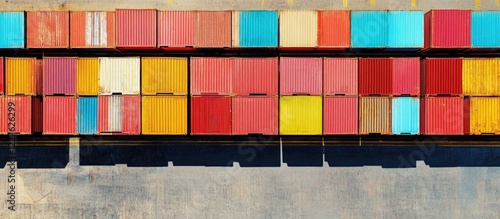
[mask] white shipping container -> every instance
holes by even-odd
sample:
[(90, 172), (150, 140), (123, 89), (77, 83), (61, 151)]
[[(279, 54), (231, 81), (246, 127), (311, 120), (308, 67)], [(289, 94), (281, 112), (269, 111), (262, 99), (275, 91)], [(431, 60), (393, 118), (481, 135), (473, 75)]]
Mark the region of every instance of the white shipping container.
[(100, 77), (99, 80), (99, 95), (110, 95), (114, 93), (129, 94), (140, 94), (140, 57), (103, 57), (99, 59), (99, 63), (100, 67), (99, 72)]

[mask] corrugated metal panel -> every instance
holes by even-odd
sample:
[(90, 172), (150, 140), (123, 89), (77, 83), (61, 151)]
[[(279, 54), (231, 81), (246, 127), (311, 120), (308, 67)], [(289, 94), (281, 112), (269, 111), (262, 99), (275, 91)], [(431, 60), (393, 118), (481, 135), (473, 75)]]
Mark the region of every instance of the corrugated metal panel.
[(358, 97), (324, 97), (324, 119), (323, 123), (324, 127), (324, 135), (335, 134), (358, 134)]
[(75, 97), (61, 96), (45, 96), (43, 100), (43, 134), (76, 134), (76, 124), (77, 102)]
[(142, 94), (150, 95), (161, 94), (159, 93), (168, 94), (187, 95), (188, 93), (187, 86), (188, 88), (188, 58), (178, 58), (156, 57), (143, 57), (141, 65), (142, 71)]
[(422, 89), (420, 90), (425, 93), (423, 94), (430, 95), (446, 94), (453, 95), (462, 95), (462, 58), (426, 58), (423, 62), (424, 68), (421, 67), (422, 72), (420, 76), (424, 78), (421, 82)]
[(318, 95), (322, 95), (322, 70), (323, 62), (322, 58), (286, 58), (280, 57), (280, 94), (283, 95), (301, 94)]
[(415, 135), (419, 133), (419, 131), (420, 101), (419, 97), (393, 97), (392, 100), (392, 133), (397, 135), (406, 134), (410, 134)]
[(389, 97), (360, 97), (359, 116), (360, 117), (359, 122), (360, 122), (359, 129), (359, 133), (362, 134), (378, 133), (381, 134), (391, 134), (391, 101)]
[(194, 39), (195, 47), (209, 47), (214, 48), (231, 47), (231, 20), (231, 11), (197, 11), (196, 14), (195, 26)]
[(323, 87), (325, 95), (334, 95), (338, 94), (351, 95), (358, 95), (358, 58), (324, 58), (323, 71)]
[(421, 100), (421, 133), (429, 135), (459, 135), (463, 134), (463, 127), (464, 99), (459, 97), (428, 97)]
[(464, 106), (463, 117), (464, 115), (463, 121), (464, 131), (464, 135), (470, 135), (470, 97), (464, 97)]
[(95, 11), (93, 12), (70, 12), (70, 19), (71, 22), (70, 27), (71, 35), (70, 44), (71, 48), (113, 48), (115, 45), (115, 12), (99, 12)]
[(2, 114), (0, 117), (0, 124), (1, 122), (0, 131), (1, 134), (5, 134), (9, 132), (17, 132), (21, 134), (32, 134), (32, 128), (31, 126), (32, 122), (31, 117), (32, 107), (31, 96), (0, 96), (0, 101)]
[(395, 48), (423, 48), (424, 44), (424, 15), (423, 11), (388, 11), (388, 47)]
[(35, 133), (41, 133), (43, 130), (43, 112), (42, 97), (38, 96), (34, 96), (33, 98), (32, 96), (32, 112), (31, 116), (32, 124), (32, 132)]
[(187, 135), (187, 104), (188, 96), (142, 96), (142, 134), (158, 134), (181, 135)]
[(77, 94), (82, 95), (98, 95), (99, 91), (99, 58), (77, 58)]
[(109, 95), (113, 93), (130, 94), (140, 94), (140, 79), (141, 65), (139, 57), (100, 57), (99, 60), (99, 94), (104, 95)]
[(388, 44), (388, 11), (351, 11), (351, 46), (355, 48), (375, 48), (386, 47)]
[(392, 58), (392, 74), (393, 74), (392, 78), (393, 82), (392, 87), (393, 89), (392, 94), (397, 95), (401, 95), (406, 94), (414, 96), (420, 94), (420, 58)]
[(274, 135), (278, 135), (278, 96), (271, 97), (265, 96), (248, 96), (246, 97), (233, 97), (232, 102), (232, 133), (236, 135), (257, 134)]
[(479, 48), (496, 48), (500, 47), (500, 28), (498, 24), (500, 23), (500, 12), (496, 11), (473, 11), (471, 17), (471, 43), (472, 47)]
[(37, 70), (36, 62), (36, 58), (5, 58), (5, 67), (6, 93), (9, 95), (23, 94), (24, 95), (36, 95), (36, 83), (35, 78)]
[(278, 57), (272, 58), (234, 58), (234, 72), (232, 76), (233, 81), (232, 86), (234, 95), (264, 94), (269, 95), (278, 95)]
[(470, 134), (500, 134), (500, 98), (496, 97), (470, 97)]
[(36, 59), (35, 64), (36, 71), (35, 72), (35, 80), (36, 94), (39, 95), (43, 95), (43, 59)]
[(5, 64), (4, 59), (4, 57), (0, 57), (0, 94), (4, 94), (5, 92), (5, 85), (4, 81), (5, 75), (4, 71), (5, 67), (4, 62)]
[(280, 96), (280, 112), (279, 133), (282, 135), (322, 135), (322, 97), (320, 96)]
[(113, 96), (109, 96), (108, 101), (108, 132), (121, 132), (122, 128), (122, 105), (123, 107), (122, 100), (122, 96), (120, 95), (111, 95)]
[(69, 11), (31, 11), (27, 13), (27, 48), (69, 48)]
[(65, 57), (49, 58), (43, 57), (43, 91), (44, 95), (62, 94), (69, 95), (76, 95), (76, 58), (72, 57)]
[(97, 114), (98, 108), (98, 97), (79, 97), (77, 103), (78, 111), (77, 130), (79, 134), (97, 134), (98, 130), (97, 126), (98, 122), (97, 123), (98, 118)]
[(392, 90), (392, 60), (389, 58), (359, 58), (359, 94), (362, 95), (378, 94), (383, 95), (387, 95), (391, 94)]
[(337, 11), (318, 11), (318, 47), (333, 47), (348, 48), (350, 45), (350, 18), (350, 11), (344, 10), (339, 10)]
[(233, 42), (233, 47), (278, 47), (278, 11), (270, 11), (256, 10), (254, 11), (237, 11), (233, 12), (233, 39), (238, 38)]
[(157, 36), (157, 17), (157, 13), (155, 9), (116, 9), (116, 46), (123, 48), (135, 48), (139, 49), (144, 48), (156, 48)]
[(109, 96), (98, 96), (98, 121), (99, 133), (104, 134), (104, 133), (123, 134), (140, 134), (141, 105), (141, 101), (140, 96), (132, 96), (113, 95)]
[(123, 102), (121, 114), (122, 113), (122, 134), (131, 135), (139, 135), (141, 132), (141, 96), (123, 96), (122, 102)]
[(479, 96), (500, 96), (500, 59), (494, 58), (483, 58), (485, 59), (477, 58), (467, 58), (463, 60), (462, 85), (463, 93), (464, 95)]
[(158, 11), (158, 46), (163, 47), (190, 47), (194, 46), (194, 28), (195, 12), (191, 11)]
[(317, 11), (308, 11), (290, 10), (285, 11), (279, 11), (279, 34), (280, 38), (279, 42), (281, 47), (316, 47), (318, 43), (317, 44), (318, 32), (318, 16)]
[(471, 43), (471, 10), (451, 10), (445, 9), (443, 10), (432, 10), (426, 13), (430, 14), (427, 22), (430, 22), (429, 26), (430, 30), (426, 33), (431, 34), (427, 38), (430, 42), (425, 44), (430, 46), (430, 48), (465, 48), (470, 47)]
[(209, 57), (207, 58), (191, 58), (190, 63), (190, 69), (191, 73), (190, 77), (191, 95), (211, 94), (226, 95), (230, 95), (232, 90), (231, 87), (231, 80), (234, 69), (234, 60), (231, 58), (215, 58)]
[(0, 34), (0, 48), (25, 48), (25, 16), (24, 12), (0, 12), (0, 32), (3, 34)]
[(231, 97), (213, 96), (207, 97), (191, 97), (191, 134), (196, 135), (231, 135)]

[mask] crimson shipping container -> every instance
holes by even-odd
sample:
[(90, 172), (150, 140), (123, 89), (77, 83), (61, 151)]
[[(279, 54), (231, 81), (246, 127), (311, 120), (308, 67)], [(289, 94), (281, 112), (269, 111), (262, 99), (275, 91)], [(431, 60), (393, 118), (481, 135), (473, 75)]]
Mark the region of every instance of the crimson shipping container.
[(76, 134), (76, 122), (77, 104), (76, 97), (72, 96), (45, 96), (43, 99), (43, 134), (68, 134), (72, 135)]
[(32, 113), (31, 117), (32, 125), (32, 132), (35, 133), (42, 133), (43, 131), (43, 104), (42, 100), (43, 100), (41, 96), (34, 96), (32, 99)]
[(98, 96), (98, 128), (99, 134), (128, 135), (139, 135), (141, 131), (141, 97), (137, 95), (137, 96), (109, 95), (111, 96)]
[(77, 58), (71, 57), (59, 57), (55, 58), (43, 58), (43, 94), (46, 95), (62, 94), (67, 95), (76, 95), (76, 64)]
[(231, 97), (223, 96), (204, 96), (202, 97), (191, 97), (191, 134), (196, 135), (231, 135)]
[(194, 24), (196, 12), (192, 11), (158, 11), (158, 46), (166, 49), (179, 48), (194, 47)]
[(325, 95), (358, 95), (358, 58), (324, 58), (323, 73), (323, 87)]
[(324, 104), (323, 123), (323, 131), (325, 135), (336, 134), (358, 134), (358, 97), (324, 97), (323, 104)]
[(427, 95), (462, 95), (462, 58), (427, 58), (421, 61), (421, 90), (422, 94)]
[(392, 92), (392, 73), (393, 69), (392, 64), (392, 60), (389, 58), (359, 58), (359, 95), (369, 95), (373, 94), (382, 95), (390, 95)]
[(460, 135), (464, 133), (464, 99), (460, 97), (425, 97), (427, 98), (422, 98), (420, 107), (421, 107), (420, 113), (421, 113), (420, 120), (420, 133), (428, 135)]
[(232, 32), (231, 30), (232, 26), (231, 11), (197, 11), (196, 14), (194, 38), (195, 47), (218, 48), (231, 47), (232, 40), (231, 37)]
[(0, 122), (1, 124), (0, 129), (0, 133), (5, 134), (9, 132), (14, 132), (22, 134), (32, 134), (32, 116), (31, 118), (32, 111), (32, 96), (0, 96), (0, 102), (2, 115), (0, 117)]
[(234, 58), (234, 71), (232, 77), (233, 81), (232, 86), (234, 95), (248, 95), (255, 94), (274, 95), (278, 95), (278, 58)]
[(318, 11), (318, 48), (348, 48), (350, 45), (350, 39), (351, 35), (350, 30), (350, 11), (344, 10), (334, 10), (330, 11)]
[(190, 73), (190, 77), (191, 95), (230, 95), (232, 91), (231, 86), (231, 78), (233, 73), (234, 65), (234, 59), (230, 58), (221, 58), (206, 57), (202, 58), (191, 58), (190, 63)]
[(116, 47), (124, 49), (152, 49), (156, 48), (157, 42), (157, 11), (154, 9), (117, 9), (116, 12)]
[(284, 58), (280, 58), (280, 95), (308, 94), (309, 95), (322, 95), (323, 89), (322, 90), (323, 84), (322, 79), (323, 69), (322, 71), (323, 63), (322, 58), (304, 58), (286, 57)]
[(31, 11), (27, 13), (27, 48), (69, 48), (69, 27), (70, 29), (69, 20), (69, 11)]
[(232, 97), (232, 133), (235, 135), (260, 134), (269, 135), (278, 135), (278, 122), (279, 118), (278, 103), (279, 101), (277, 96), (270, 97), (268, 96), (247, 96), (243, 97)]
[(420, 94), (420, 58), (393, 58), (392, 61), (393, 84), (393, 88), (392, 95), (408, 95), (415, 96)]
[(447, 10), (449, 9), (439, 10), (432, 10), (426, 13), (424, 17), (424, 33), (425, 37), (424, 42), (424, 46), (426, 49), (439, 48), (469, 48), (471, 45), (471, 10)]

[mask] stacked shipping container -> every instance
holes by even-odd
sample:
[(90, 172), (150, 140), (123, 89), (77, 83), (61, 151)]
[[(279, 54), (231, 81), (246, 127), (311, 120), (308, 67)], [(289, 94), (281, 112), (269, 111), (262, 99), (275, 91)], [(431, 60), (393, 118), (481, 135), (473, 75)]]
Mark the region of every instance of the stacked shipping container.
[(420, 101), (419, 95), (420, 95), (420, 58), (392, 58), (392, 95), (393, 93), (392, 102), (392, 133), (397, 135), (404, 134), (410, 134), (414, 135), (419, 133)]

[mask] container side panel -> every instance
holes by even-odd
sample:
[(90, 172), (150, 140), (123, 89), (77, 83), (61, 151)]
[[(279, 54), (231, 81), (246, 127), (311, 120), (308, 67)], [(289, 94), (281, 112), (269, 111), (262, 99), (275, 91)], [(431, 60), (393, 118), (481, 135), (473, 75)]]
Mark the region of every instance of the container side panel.
[(278, 96), (274, 97), (233, 97), (232, 104), (232, 133), (236, 135), (258, 134), (271, 135), (278, 135)]
[(494, 58), (464, 58), (462, 64), (463, 68), (462, 77), (462, 87), (464, 95), (473, 96), (500, 96), (500, 59)]
[(148, 9), (116, 9), (116, 41), (117, 47), (128, 48), (156, 48), (156, 27), (157, 29), (156, 18), (157, 20), (156, 10)]
[(327, 135), (334, 134), (345, 135), (354, 135), (358, 134), (358, 97), (324, 97), (324, 119), (323, 123), (324, 127), (324, 134)]
[(191, 134), (196, 135), (231, 135), (231, 97), (218, 97), (212, 96), (210, 97), (191, 97)]
[(159, 57), (155, 58), (151, 57), (143, 57), (141, 65), (142, 71), (142, 94), (151, 95), (166, 93), (180, 95), (187, 95), (188, 93), (187, 89), (188, 83), (188, 62), (187, 58), (173, 58)]
[(427, 58), (425, 61), (425, 94), (430, 95), (446, 94), (451, 95), (462, 95), (462, 58)]
[(372, 133), (383, 134), (391, 134), (391, 103), (389, 97), (360, 97), (360, 105), (359, 109), (360, 123), (360, 134), (368, 134)]
[(397, 135), (408, 134), (415, 135), (419, 133), (419, 119), (420, 121), (419, 114), (420, 106), (419, 101), (420, 103), (419, 97), (394, 97), (392, 100), (392, 133)]
[(232, 93), (231, 84), (231, 78), (233, 73), (234, 65), (234, 59), (230, 58), (214, 58), (208, 57), (206, 58), (191, 58), (190, 63), (191, 67), (190, 71), (191, 74), (190, 79), (191, 93), (192, 95), (209, 94), (228, 95)]
[(70, 58), (43, 58), (43, 87), (44, 95), (62, 94), (69, 95), (76, 95), (76, 65), (77, 59), (69, 57)]
[(318, 16), (316, 11), (307, 11), (290, 10), (286, 11), (279, 11), (279, 41), (280, 47), (317, 47), (318, 21)]
[(77, 93), (80, 95), (98, 95), (99, 91), (99, 58), (78, 58), (77, 63)]
[(432, 10), (431, 13), (430, 22), (432, 22), (431, 39), (431, 47), (436, 48), (465, 48), (470, 47), (471, 43), (471, 10)]
[(142, 134), (151, 134), (186, 135), (187, 133), (187, 106), (188, 96), (142, 96)]
[(240, 11), (239, 14), (239, 42), (239, 46), (244, 47), (278, 47), (278, 11)]
[(391, 94), (392, 90), (392, 70), (393, 70), (390, 58), (359, 58), (359, 94), (362, 95), (378, 94), (383, 95), (387, 95)]
[(470, 97), (470, 134), (500, 134), (500, 98), (496, 97)]
[(388, 14), (388, 47), (395, 48), (422, 48), (424, 43), (424, 15), (423, 11), (389, 11)]
[(414, 96), (420, 94), (420, 58), (392, 58), (393, 77), (392, 75), (393, 81), (393, 95), (401, 95), (406, 94)]
[(5, 58), (5, 68), (6, 90), (6, 94), (9, 95), (23, 94), (24, 95), (36, 95), (35, 75), (37, 70), (36, 62), (36, 58)]
[(195, 47), (220, 48), (227, 47), (231, 47), (231, 20), (231, 11), (197, 11), (196, 13), (194, 43), (195, 41)]
[(498, 24), (500, 23), (500, 12), (496, 11), (473, 11), (471, 17), (471, 43), (473, 48), (496, 48), (500, 47), (500, 28)]
[(464, 99), (460, 97), (429, 97), (424, 99), (425, 102), (424, 107), (425, 105), (424, 111), (425, 109), (424, 117), (425, 121), (424, 134), (431, 135), (459, 135), (463, 134), (463, 113)]
[(24, 12), (0, 12), (0, 32), (3, 34), (0, 34), (0, 48), (25, 48), (25, 19)]
[(322, 70), (323, 62), (322, 58), (280, 58), (280, 94), (283, 95), (302, 94), (317, 95), (322, 95), (322, 76), (323, 72)]
[(280, 116), (279, 123), (280, 127), (279, 132), (282, 135), (322, 135), (322, 96), (280, 96)]
[(233, 81), (232, 86), (233, 90), (233, 94), (238, 95), (263, 94), (270, 95), (278, 95), (278, 58), (234, 58), (234, 71), (232, 77)]
[(86, 134), (84, 135), (93, 134), (97, 134), (97, 113), (98, 97), (80, 97), (77, 102), (78, 112), (77, 129), (79, 134)]
[(141, 132), (141, 98), (138, 94), (133, 96), (122, 96), (121, 124), (122, 124), (121, 134), (130, 135), (139, 135)]
[(27, 13), (27, 48), (69, 48), (69, 11), (31, 11)]
[(354, 48), (380, 48), (387, 47), (388, 41), (388, 12), (384, 11), (351, 11), (351, 46)]
[(343, 94), (346, 95), (358, 95), (358, 58), (324, 58), (323, 73), (323, 84), (324, 94), (327, 95)]
[(158, 46), (163, 47), (190, 47), (194, 46), (194, 28), (195, 12), (191, 11), (158, 11)]
[(75, 97), (49, 96), (45, 96), (43, 102), (43, 134), (68, 134), (72, 135), (76, 134), (76, 124), (77, 102)]
[(348, 48), (350, 45), (350, 11), (342, 10), (336, 11), (318, 11), (318, 47), (327, 47)]
[(140, 83), (141, 61), (139, 57), (100, 57), (99, 60), (99, 94), (104, 95), (109, 95), (114, 93), (123, 94), (129, 94), (131, 95), (140, 94)]

